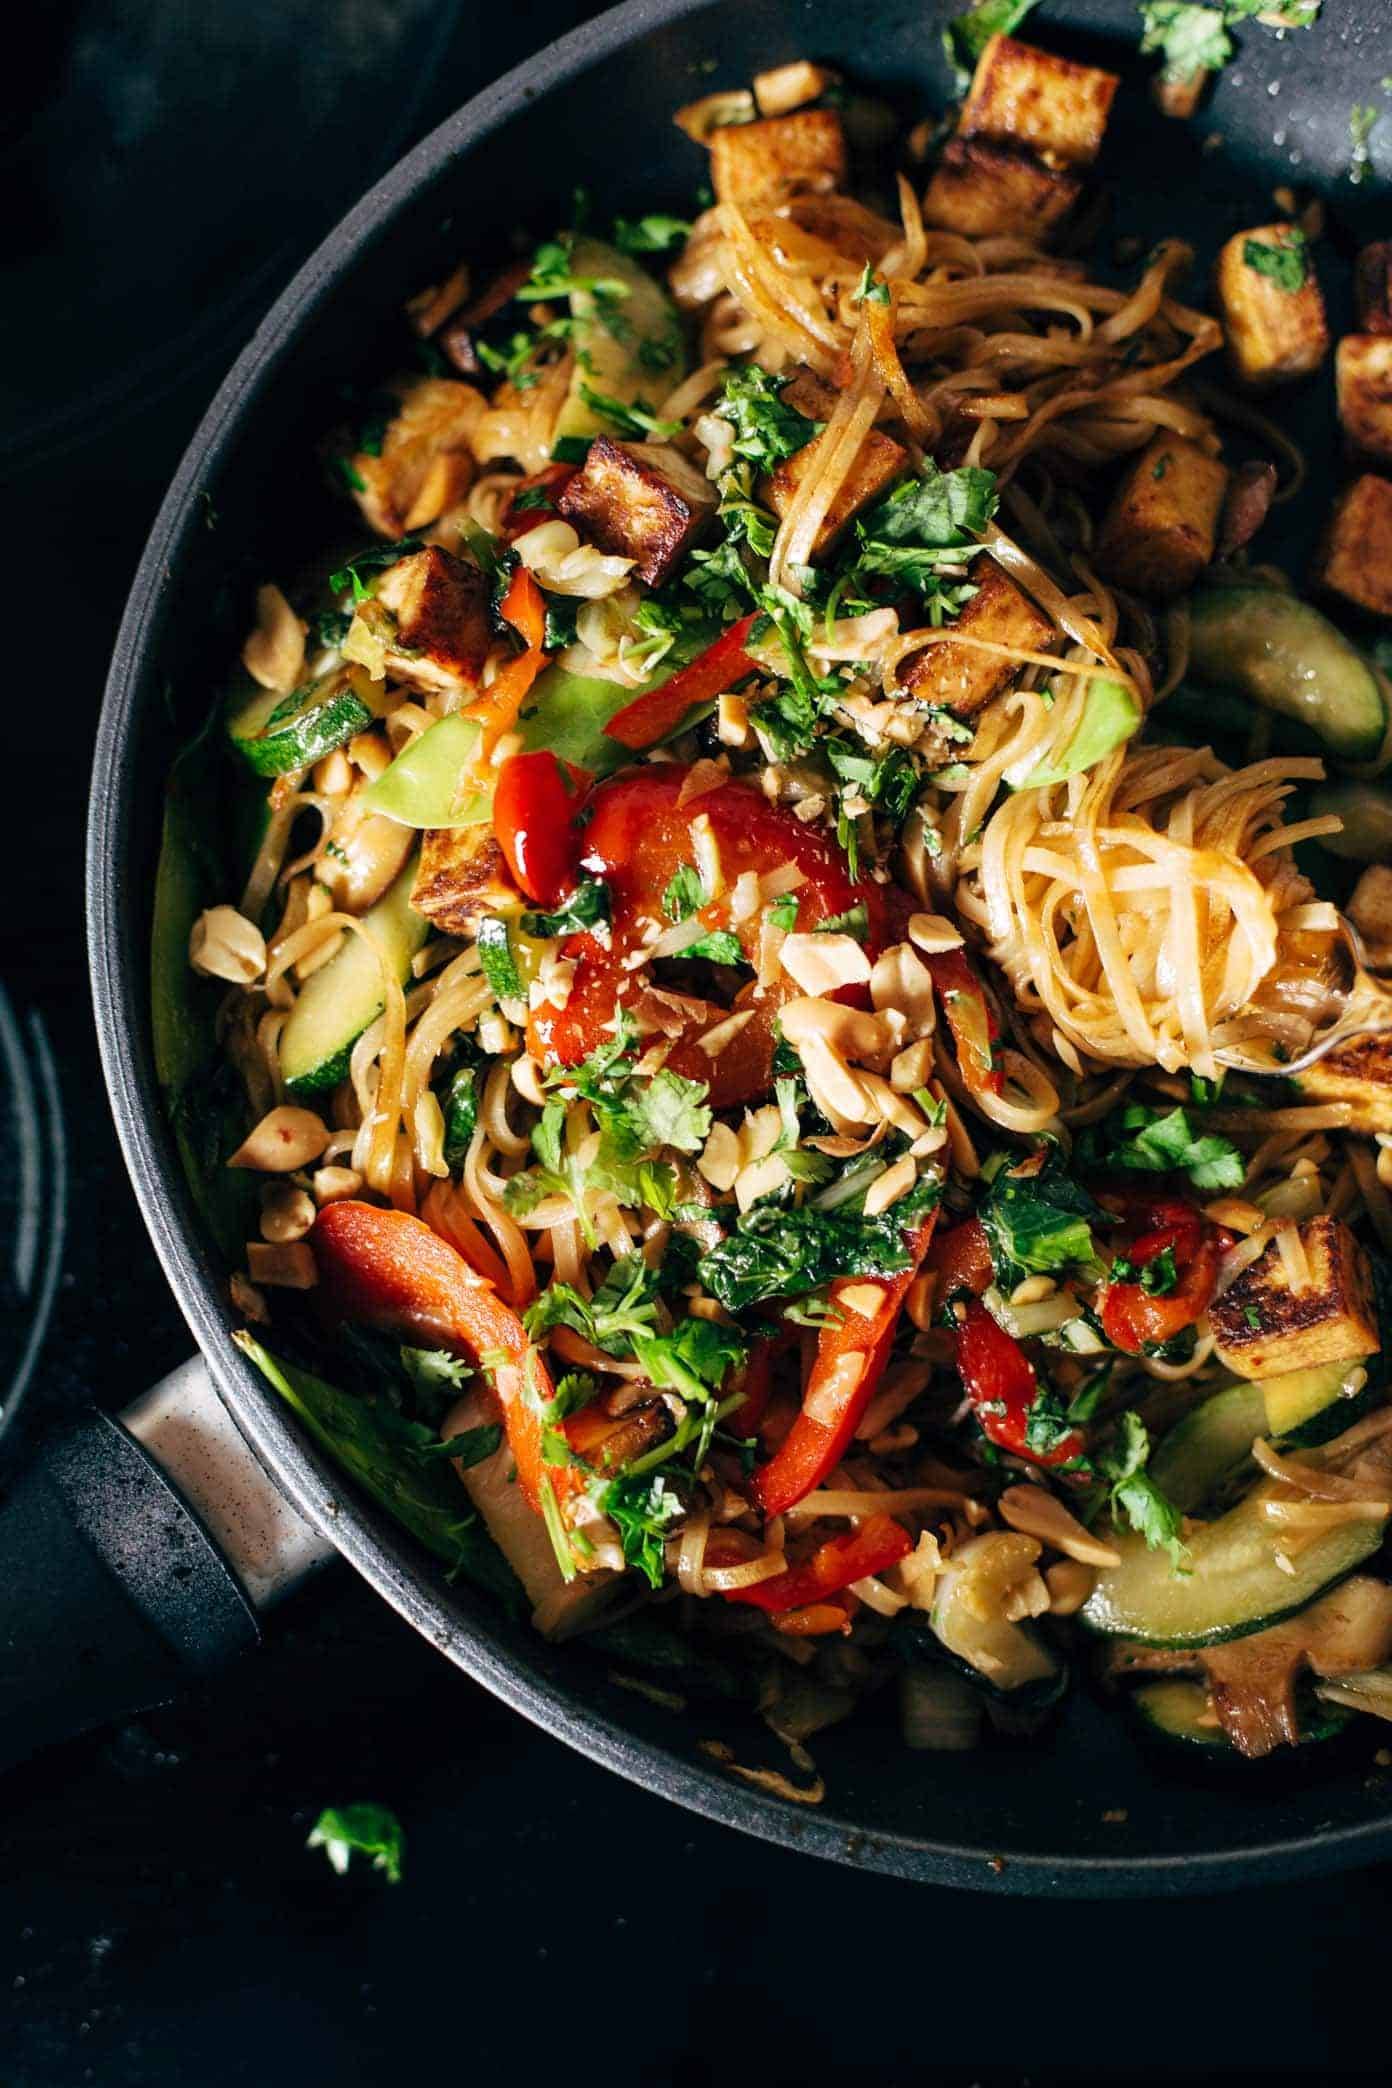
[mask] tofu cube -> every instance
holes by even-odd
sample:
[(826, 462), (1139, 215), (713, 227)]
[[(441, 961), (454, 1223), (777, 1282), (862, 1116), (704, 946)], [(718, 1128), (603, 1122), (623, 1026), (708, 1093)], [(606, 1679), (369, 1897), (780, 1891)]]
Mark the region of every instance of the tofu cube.
[(1096, 548), (1097, 567), (1112, 582), (1148, 598), (1166, 601), (1188, 590), (1214, 554), (1228, 478), (1227, 467), (1194, 443), (1169, 433), (1160, 434), (1146, 447), (1124, 478), (1104, 518)]
[(1339, 418), (1351, 451), (1383, 461), (1392, 461), (1392, 335), (1359, 334), (1343, 337), (1336, 350), (1336, 387)]
[(1312, 577), (1318, 586), (1360, 609), (1382, 617), (1392, 617), (1392, 482), (1374, 475), (1362, 475), (1342, 491), (1336, 499), (1312, 568)]
[[(947, 710), (966, 723), (1011, 684), (1020, 671), (1018, 661), (947, 637), (916, 654), (900, 677), (919, 705)], [(950, 628), (961, 636), (1032, 652), (1052, 650), (1058, 639), (1053, 625), (1014, 584), (994, 560), (979, 554), (971, 563), (971, 574), (978, 591), (964, 606)]]
[(383, 431), (377, 454), (358, 449), (345, 462), (358, 506), (371, 527), (385, 537), (396, 538), (429, 525), (463, 497), (474, 477), (475, 465), (470, 446), (472, 435), (488, 403), (480, 391), (454, 379), (424, 378), (395, 387), (402, 406)]
[(791, 114), (716, 128), (709, 137), (712, 187), (718, 202), (729, 202), (743, 208), (782, 201), (795, 192), (844, 188), (847, 170), (846, 144), (839, 116), (831, 109), (802, 109)]
[(1327, 352), (1330, 337), (1319, 282), (1301, 233), (1287, 222), (1240, 232), (1222, 247), (1217, 262), (1215, 288), (1232, 368), (1239, 381), (1263, 389), (1310, 373), (1318, 367)]
[(1365, 334), (1392, 334), (1392, 241), (1378, 241), (1363, 249), (1356, 262), (1355, 285), (1358, 331)]
[(374, 600), (391, 613), (395, 629), (387, 642), (384, 664), (389, 677), (426, 693), (477, 692), (493, 636), (489, 610), (489, 585), (484, 573), (436, 545), (430, 545), (390, 566), (379, 582)]
[[(882, 496), (907, 468), (908, 456), (901, 444), (874, 428), (865, 437), (845, 479), (831, 503), (812, 543), (811, 556), (815, 559), (832, 550), (854, 516)], [(766, 499), (780, 519), (786, 514), (796, 491), (815, 462), (826, 436), (820, 435), (787, 458), (763, 484)]]
[(1355, 1360), (1378, 1353), (1380, 1346), (1368, 1259), (1344, 1223), (1322, 1215), (1298, 1227), (1312, 1280), (1298, 1292), (1291, 1288), (1278, 1242), (1274, 1240), (1210, 1308), (1210, 1324), (1216, 1337), (1216, 1353), (1224, 1366), (1247, 1379), (1264, 1379), (1295, 1370)]
[(1079, 177), (1061, 168), (1051, 168), (1027, 149), (980, 138), (953, 138), (946, 147), (924, 196), (923, 211), (927, 224), (968, 237), (996, 235), (1022, 236), (1043, 245), (1075, 206), (1083, 186)]
[[(1368, 1136), (1381, 1132), (1392, 1133), (1392, 1031), (1356, 1038), (1341, 1046), (1300, 1075), (1296, 1084), (1302, 1102), (1348, 1104), (1351, 1109), (1350, 1130)], [(1382, 870), (1377, 873), (1392, 882), (1392, 871)]]
[(1115, 74), (1066, 60), (1002, 34), (992, 36), (983, 49), (956, 129), (961, 138), (979, 137), (1031, 150), (1051, 166), (1089, 167), (1097, 157), (1105, 132), (1111, 103), (1120, 82)]
[(605, 553), (634, 559), (638, 576), (650, 587), (661, 586), (716, 508), (716, 495), (709, 481), (677, 451), (664, 445), (622, 444), (602, 434), (591, 445), (583, 466), (569, 482), (558, 503), (559, 511)]
[(488, 825), (424, 830), (411, 903), (414, 910), (432, 920), (445, 933), (464, 936), (475, 934), (481, 910), (504, 910), (518, 903), (519, 896), (510, 879), (502, 852)]

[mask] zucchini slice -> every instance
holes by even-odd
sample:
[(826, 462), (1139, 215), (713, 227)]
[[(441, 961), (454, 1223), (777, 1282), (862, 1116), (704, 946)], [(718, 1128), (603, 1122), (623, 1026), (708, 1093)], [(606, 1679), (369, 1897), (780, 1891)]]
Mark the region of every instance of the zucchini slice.
[[(951, 1556), (937, 1584), (931, 1615), (932, 1630), (946, 1650), (982, 1676), (996, 1690), (1013, 1692), (1029, 1685), (1056, 1684), (1062, 1667), (1037, 1633), (995, 1615), (1002, 1592), (1038, 1557), (1038, 1542), (1013, 1532), (989, 1532), (971, 1539)], [(989, 1611), (984, 1620), (977, 1609)]]
[(670, 392), (686, 374), (684, 339), (676, 311), (657, 281), (631, 257), (601, 241), (582, 237), (574, 246), (570, 263), (571, 279), (596, 286), (570, 291), (575, 367), (555, 428), (552, 453), (566, 454), (561, 444), (584, 443), (602, 432), (614, 433), (614, 424), (589, 402), (585, 392), (631, 405), (641, 398), (659, 398)]
[(1165, 1551), (1149, 1549), (1138, 1534), (1114, 1532), (1111, 1539), (1122, 1556), (1117, 1566), (1101, 1569), (1092, 1595), (1080, 1613), (1083, 1624), (1101, 1634), (1132, 1638), (1162, 1646), (1204, 1646), (1247, 1635), (1289, 1616), (1346, 1576), (1381, 1547), (1385, 1530), (1382, 1521), (1341, 1524), (1288, 1557), (1289, 1572), (1276, 1563), (1281, 1541), (1261, 1513), (1268, 1487), (1261, 1485), (1218, 1520), (1196, 1527), (1187, 1540), (1188, 1572), (1175, 1571)]
[(1392, 791), (1373, 783), (1360, 781), (1323, 785), (1311, 793), (1309, 810), (1314, 817), (1334, 813), (1343, 820), (1342, 832), (1321, 837), (1321, 845), (1332, 854), (1347, 860), (1375, 864), (1392, 863)]
[[(352, 1047), (385, 1006), (379, 960), (363, 937), (353, 934), (322, 968), (313, 973), (300, 992), (280, 1037), (280, 1062), (290, 1100), (302, 1100), (336, 1085), (346, 1074)], [(387, 892), (363, 917), (363, 926), (385, 953), (396, 977), (404, 983), (409, 978), (412, 961), (427, 939), (430, 924), (409, 904), (418, 861), (414, 854)]]
[(1358, 1387), (1355, 1372), (1366, 1373), (1364, 1364), (1344, 1362), (1295, 1371), (1262, 1382), (1259, 1388), (1264, 1396), (1269, 1431), (1290, 1447), (1311, 1447), (1343, 1432), (1383, 1399), (1382, 1387), (1370, 1381)]
[(1183, 1513), (1197, 1513), (1249, 1462), (1252, 1442), (1266, 1433), (1270, 1424), (1262, 1385), (1243, 1381), (1219, 1390), (1188, 1413), (1168, 1431), (1154, 1453), (1149, 1470), (1157, 1485)]
[[(1149, 1733), (1169, 1744), (1201, 1749), (1238, 1758), (1238, 1752), (1215, 1718), (1208, 1689), (1201, 1681), (1174, 1676), (1146, 1683), (1131, 1693), (1131, 1708)], [(1324, 1701), (1324, 1684), (1316, 1689), (1317, 1702), (1303, 1709), (1300, 1726), (1301, 1746), (1331, 1738), (1349, 1724), (1352, 1711), (1341, 1708), (1342, 1700)]]
[(370, 677), (360, 666), (342, 666), (319, 679), (305, 683), (287, 696), (262, 689), (229, 716), (228, 731), (240, 755), (259, 776), (274, 777), (309, 767), (371, 725), (376, 717)]
[(1331, 622), (1310, 605), (1278, 589), (1237, 586), (1198, 594), (1191, 602), (1190, 662), (1197, 679), (1235, 690), (1266, 709), (1304, 724), (1340, 759), (1355, 762), (1369, 760), (1379, 751), (1388, 723), (1382, 683), (1373, 668)]

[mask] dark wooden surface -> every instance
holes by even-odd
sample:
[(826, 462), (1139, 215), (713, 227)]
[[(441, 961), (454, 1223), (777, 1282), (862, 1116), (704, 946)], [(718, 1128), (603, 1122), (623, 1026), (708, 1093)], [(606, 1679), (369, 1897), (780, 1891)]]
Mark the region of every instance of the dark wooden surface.
[[(1370, 1874), (1219, 1900), (1132, 1907), (987, 1902), (833, 1870), (711, 1827), (611, 1778), (507, 1714), (424, 1646), (341, 1569), (276, 1619), (264, 1654), (176, 1706), (33, 1763), (0, 1784), (0, 2082), (11, 2088), (386, 2084), (410, 2078), (638, 2083), (1054, 2080), (1201, 2077), (1388, 2078), (1381, 2001), (1388, 1877)], [(257, 7), (211, 8), (224, 51), (160, 75), (139, 7), (59, 9), (33, 106), (105, 124), (107, 176), (122, 179), (122, 140), (144, 111), (132, 151), (224, 121), (224, 150), (192, 154), (188, 192), (167, 194), (168, 223), (87, 255), (58, 305), (34, 299), (26, 323), (56, 330), (51, 361), (27, 348), (10, 369), (36, 410), (14, 422), (8, 515), (20, 625), (43, 642), (10, 651), (8, 839), (26, 903), (4, 910), (4, 975), (19, 1005), (40, 1008), (58, 1052), (74, 1158), (73, 1236), (30, 1427), (92, 1393), (117, 1406), (186, 1353), (187, 1337), (146, 1244), (107, 1122), (86, 1006), (79, 906), (88, 731), (125, 586), (164, 483), (214, 382), (283, 269), (372, 172), (359, 132), (342, 144), (342, 179), (295, 185), (270, 266), (246, 296), (224, 295), (243, 258), (231, 236), (240, 164), (262, 150), (289, 59)], [(417, 130), (584, 10), (555, 4), (464, 18), (413, 90), (405, 128)], [(406, 1882), (394, 1891), (370, 1874), (339, 1880), (303, 1840), (320, 1806), (368, 1796), (394, 1806), (407, 1826)], [(35, 283), (82, 197), (64, 191), (31, 123), (10, 145), (27, 180)], [(71, 405), (73, 337), (83, 326), (107, 400), (80, 414)], [(128, 309), (133, 270), (173, 354), (120, 358), (140, 330)], [(382, 93), (419, 61), (410, 9), (383, 9), (404, 40), (383, 50)], [(306, 107), (332, 153), (334, 99), (320, 78)], [(340, 3), (320, 12), (359, 51), (364, 8)], [(212, 283), (222, 301), (215, 329), (201, 323)]]

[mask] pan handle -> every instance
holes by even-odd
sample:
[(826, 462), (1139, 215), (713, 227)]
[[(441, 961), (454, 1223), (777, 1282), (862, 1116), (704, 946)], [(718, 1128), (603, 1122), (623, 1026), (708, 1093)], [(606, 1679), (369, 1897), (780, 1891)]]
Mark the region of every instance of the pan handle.
[(218, 1397), (202, 1359), (193, 1358), (136, 1402), (119, 1420), (90, 1409), (43, 1441), (0, 1499), (0, 1558), (5, 1576), (0, 1625), (0, 1766), (9, 1766), (45, 1746), (172, 1698), (192, 1676), (207, 1674), (252, 1650), (262, 1636), (257, 1616), (333, 1555), (333, 1547), (286, 1502), (243, 1441)]

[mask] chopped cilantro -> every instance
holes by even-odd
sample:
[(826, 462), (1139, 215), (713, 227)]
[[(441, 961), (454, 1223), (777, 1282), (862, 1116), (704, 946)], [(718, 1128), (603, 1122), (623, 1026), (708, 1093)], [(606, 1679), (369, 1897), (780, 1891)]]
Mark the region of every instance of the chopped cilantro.
[(1310, 277), (1309, 261), (1305, 237), (1298, 228), (1291, 227), (1278, 243), (1270, 243), (1250, 238), (1244, 241), (1243, 258), (1245, 266), (1268, 278), (1283, 292), (1291, 294), (1302, 289)]
[(877, 275), (871, 263), (867, 261), (856, 289), (852, 294), (851, 302), (858, 305), (868, 301), (886, 307), (891, 301), (891, 293), (887, 281)]
[(839, 914), (830, 915), (815, 925), (814, 932), (846, 934), (862, 944), (868, 939), (869, 928), (867, 907), (865, 901), (857, 901), (850, 908)]
[(617, 1529), (626, 1564), (642, 1572), (655, 1590), (663, 1584), (665, 1538), (684, 1513), (684, 1502), (669, 1480), (660, 1474), (622, 1474), (606, 1486), (598, 1503)]
[(1140, 1171), (1186, 1173), (1197, 1188), (1212, 1190), (1238, 1189), (1245, 1179), (1245, 1164), (1237, 1147), (1227, 1138), (1214, 1133), (1197, 1134), (1186, 1111), (1179, 1107), (1167, 1112), (1141, 1104), (1129, 1104), (1078, 1141), (1090, 1164)]
[(592, 929), (610, 919), (611, 908), (609, 888), (601, 878), (583, 878), (555, 910), (548, 912), (523, 912), (520, 923), (523, 933), (533, 937), (547, 939)]
[(329, 592), (337, 597), (350, 591), (355, 605), (369, 595), (372, 589), (360, 576), (378, 573), (423, 548), (423, 539), (408, 536), (390, 543), (374, 545), (357, 554), (331, 575), (328, 582)]
[(547, 1287), (527, 1311), (524, 1322), (528, 1334), (535, 1337), (558, 1325), (567, 1326), (597, 1347), (614, 1356), (632, 1356), (635, 1337), (655, 1332), (659, 1278), (638, 1253), (618, 1258), (591, 1300), (585, 1300), (571, 1285), (556, 1281)]
[(1071, 1178), (1055, 1147), (1049, 1146), (1041, 1166), (1032, 1174), (1022, 1174), (1005, 1163), (997, 1167), (978, 1212), (989, 1242), (996, 1284), (1007, 1293), (1031, 1274), (1055, 1273), (1069, 1266), (1089, 1267), (1097, 1260), (1091, 1226), (1105, 1222), (1106, 1215), (1090, 1194)]
[(307, 1840), (306, 1848), (322, 1848), (334, 1870), (340, 1875), (347, 1874), (354, 1853), (370, 1857), (372, 1869), (382, 1871), (391, 1885), (401, 1883), (405, 1835), (398, 1817), (388, 1808), (368, 1801), (323, 1809)]
[(596, 390), (582, 380), (579, 386), (579, 393), (585, 404), (615, 427), (620, 434), (634, 438), (647, 437), (665, 440), (681, 433), (682, 422), (660, 419), (641, 397), (627, 402)]
[(613, 242), (621, 251), (631, 254), (664, 253), (687, 238), (692, 230), (690, 222), (670, 215), (651, 213), (637, 220), (615, 218)]
[(951, 21), (945, 34), (952, 56), (968, 72), (973, 70), (987, 42), (996, 34), (1013, 35), (1039, 0), (975, 0), (975, 4)]
[(698, 911), (706, 902), (707, 895), (700, 874), (693, 865), (683, 864), (674, 874), (664, 891), (661, 902), (664, 913), (669, 920), (675, 923), (683, 921)]
[(1148, 1432), (1136, 1412), (1128, 1410), (1119, 1415), (1116, 1439), (1110, 1449), (1095, 1460), (1096, 1473), (1107, 1489), (1106, 1496), (1114, 1520), (1124, 1521), (1146, 1540), (1147, 1547), (1166, 1549), (1178, 1569), (1185, 1554), (1180, 1535), (1182, 1520), (1181, 1512), (1163, 1493), (1146, 1470), (1151, 1448)]
[(731, 424), (735, 432), (732, 446), (735, 455), (752, 463), (766, 473), (809, 442), (824, 426), (783, 401), (782, 394), (790, 379), (770, 373), (754, 363), (729, 371), (720, 397), (712, 410)]
[(1140, 53), (1161, 55), (1163, 78), (1174, 81), (1187, 81), (1202, 71), (1219, 70), (1232, 58), (1235, 48), (1226, 32), (1222, 13), (1191, 0), (1145, 0), (1140, 9), (1144, 27)]

